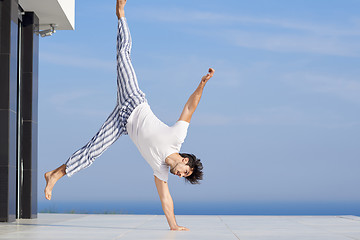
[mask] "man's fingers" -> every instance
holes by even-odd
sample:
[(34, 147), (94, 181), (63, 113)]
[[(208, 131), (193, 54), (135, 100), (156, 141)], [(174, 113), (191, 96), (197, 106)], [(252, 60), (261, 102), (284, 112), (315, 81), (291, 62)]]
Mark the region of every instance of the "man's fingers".
[(185, 227), (179, 226), (176, 228), (174, 228), (170, 230), (181, 231), (189, 231), (189, 229)]
[(207, 74), (202, 77), (202, 82), (206, 83), (209, 79), (213, 77), (215, 70), (213, 68), (209, 68), (209, 70)]
[(214, 74), (215, 70), (213, 68), (209, 68), (209, 73), (207, 75), (211, 78)]

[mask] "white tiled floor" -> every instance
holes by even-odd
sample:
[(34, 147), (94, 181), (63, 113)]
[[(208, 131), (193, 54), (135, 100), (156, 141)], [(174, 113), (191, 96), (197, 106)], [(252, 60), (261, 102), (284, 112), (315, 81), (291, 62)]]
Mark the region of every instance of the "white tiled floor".
[(169, 231), (165, 217), (156, 215), (118, 215), (72, 214), (39, 214), (38, 219), (26, 220), (18, 220), (12, 223), (0, 223), (0, 239), (111, 239), (132, 240), (136, 239), (153, 240), (173, 240), (177, 239), (190, 240), (196, 239), (217, 240), (237, 239), (246, 240), (327, 240), (360, 240), (360, 217), (352, 216), (201, 216), (197, 215), (191, 216), (186, 216), (178, 215), (177, 220), (179, 224), (190, 228), (190, 232), (177, 232)]

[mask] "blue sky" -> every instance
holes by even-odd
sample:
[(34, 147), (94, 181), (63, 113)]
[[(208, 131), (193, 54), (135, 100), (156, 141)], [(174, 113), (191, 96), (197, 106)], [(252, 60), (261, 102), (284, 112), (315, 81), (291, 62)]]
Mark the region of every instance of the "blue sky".
[[(235, 0), (221, 1), (138, 1), (128, 0), (126, 15), (133, 38), (132, 60), (142, 89), (146, 94), (154, 113), (169, 126), (177, 120), (187, 99), (210, 66), (217, 71), (206, 87), (203, 97), (191, 123), (182, 151), (195, 153), (203, 161), (205, 174), (203, 184), (193, 187), (172, 175), (169, 179), (169, 187), (175, 201), (237, 201), (325, 201), (329, 202), (360, 201), (358, 187), (360, 183), (360, 121), (359, 117), (360, 103), (360, 2), (356, 0), (338, 1), (321, 0), (313, 1), (243, 1)], [(39, 200), (43, 200), (43, 173), (64, 163), (71, 154), (86, 143), (94, 135), (115, 106), (116, 96), (116, 72), (115, 51), (117, 21), (113, 1), (89, 1), (76, 1), (76, 31), (57, 31), (53, 36), (40, 39), (39, 117)], [(58, 182), (53, 193), (53, 201), (132, 201), (137, 200), (154, 201), (158, 199), (150, 166), (142, 158), (128, 136), (121, 138), (87, 169), (69, 178), (65, 177)]]

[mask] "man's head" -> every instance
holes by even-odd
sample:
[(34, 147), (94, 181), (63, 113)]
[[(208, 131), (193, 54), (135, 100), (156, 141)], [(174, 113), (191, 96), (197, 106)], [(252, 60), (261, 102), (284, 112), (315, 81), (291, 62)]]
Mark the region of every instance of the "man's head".
[(193, 184), (200, 184), (200, 182), (199, 181), (203, 179), (203, 171), (202, 173), (203, 166), (199, 158), (198, 160), (195, 155), (191, 154), (183, 153), (179, 153), (185, 160), (186, 163), (185, 164), (190, 170), (189, 174), (184, 176), (185, 177), (185, 181), (190, 183)]
[(171, 173), (180, 177), (187, 177), (191, 175), (193, 171), (193, 168), (192, 170), (188, 164), (187, 166), (187, 164), (189, 160), (190, 159), (186, 158), (183, 157), (181, 161), (176, 163), (170, 170)]

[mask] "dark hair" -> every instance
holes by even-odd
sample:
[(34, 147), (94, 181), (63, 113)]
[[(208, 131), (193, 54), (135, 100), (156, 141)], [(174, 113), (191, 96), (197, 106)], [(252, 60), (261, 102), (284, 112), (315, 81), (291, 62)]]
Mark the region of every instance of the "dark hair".
[(198, 160), (195, 155), (191, 154), (183, 153), (179, 153), (182, 157), (190, 159), (189, 160), (187, 164), (192, 170), (193, 168), (193, 173), (187, 177), (185, 177), (185, 181), (190, 183), (193, 184), (200, 184), (199, 180), (202, 180), (203, 178), (203, 171), (202, 173), (203, 166), (199, 158)]

